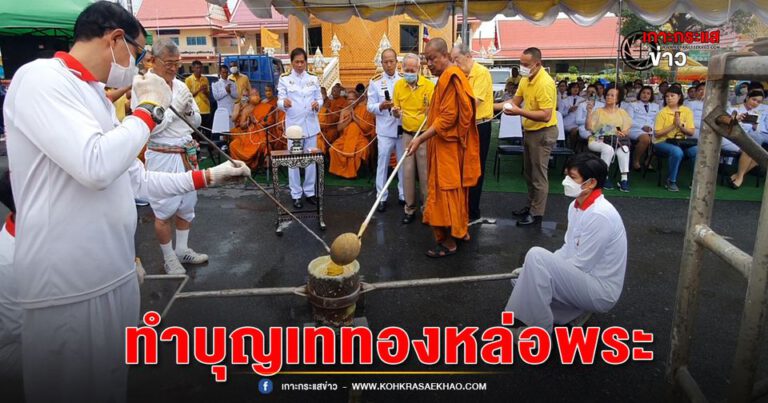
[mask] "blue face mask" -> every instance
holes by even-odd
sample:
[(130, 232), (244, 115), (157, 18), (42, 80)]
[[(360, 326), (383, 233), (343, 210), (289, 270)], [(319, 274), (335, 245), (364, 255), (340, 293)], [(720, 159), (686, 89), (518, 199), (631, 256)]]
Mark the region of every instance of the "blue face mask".
[(418, 78), (418, 74), (416, 73), (404, 73), (403, 75), (405, 79), (408, 83), (412, 84), (416, 82)]

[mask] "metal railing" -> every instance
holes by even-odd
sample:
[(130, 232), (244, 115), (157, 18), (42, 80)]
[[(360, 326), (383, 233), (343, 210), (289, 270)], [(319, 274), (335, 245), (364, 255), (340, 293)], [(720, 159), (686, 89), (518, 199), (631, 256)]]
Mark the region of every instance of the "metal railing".
[(721, 137), (726, 137), (737, 145), (764, 169), (768, 164), (768, 152), (743, 132), (739, 124), (725, 112), (729, 80), (768, 80), (768, 56), (724, 54), (715, 56), (710, 60), (702, 127), (696, 164), (681, 262), (671, 338), (671, 350), (665, 376), (670, 386), (669, 400), (680, 400), (684, 397), (694, 402), (707, 401), (688, 369), (694, 325), (697, 314), (702, 257), (705, 250), (711, 251), (747, 278), (746, 299), (740, 322), (736, 350), (729, 379), (728, 402), (745, 402), (768, 392), (768, 382), (754, 382), (766, 308), (768, 279), (768, 194), (764, 189), (754, 249), (751, 256), (729, 242), (710, 228), (720, 156)]

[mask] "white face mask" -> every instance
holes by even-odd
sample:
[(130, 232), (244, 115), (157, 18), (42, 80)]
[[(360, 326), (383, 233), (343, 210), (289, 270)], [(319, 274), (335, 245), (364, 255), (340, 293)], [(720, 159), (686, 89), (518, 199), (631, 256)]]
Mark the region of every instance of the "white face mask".
[(124, 38), (125, 45), (129, 52), (130, 58), (128, 67), (124, 67), (118, 64), (115, 57), (113, 48), (111, 48), (113, 59), (106, 84), (107, 87), (118, 88), (123, 88), (132, 85), (133, 79), (138, 73), (138, 68), (135, 64), (135, 56), (131, 53), (127, 43)]
[(345, 98), (346, 96), (346, 91), (342, 90), (340, 94), (341, 99), (342, 98)]
[(530, 75), (531, 69), (527, 67), (521, 65), (519, 70), (520, 76), (524, 77), (528, 77)]
[(564, 194), (569, 197), (576, 198), (580, 196), (582, 192), (582, 184), (576, 183), (570, 176), (566, 176), (563, 181), (562, 184), (564, 188)]
[(237, 74), (239, 71), (238, 67), (234, 66), (231, 66), (229, 70), (231, 74)]

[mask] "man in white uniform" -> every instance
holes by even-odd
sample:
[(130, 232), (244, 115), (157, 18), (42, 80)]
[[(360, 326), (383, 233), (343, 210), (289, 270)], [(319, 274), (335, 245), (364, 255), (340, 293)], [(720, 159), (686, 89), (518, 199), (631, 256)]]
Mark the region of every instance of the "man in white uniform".
[[(58, 52), (53, 59), (39, 59), (23, 66), (15, 74), (4, 109), (11, 180), (17, 213), (15, 222), (17, 230), (13, 267), (19, 305), (23, 310), (22, 337), (22, 367), (27, 402), (76, 401), (124, 401), (126, 397), (127, 368), (124, 361), (125, 328), (139, 322), (139, 292), (135, 266), (136, 195), (167, 197), (222, 182), (225, 178), (250, 174), (242, 162), (226, 163), (208, 170), (175, 174), (146, 172), (136, 157), (170, 103), (170, 88), (154, 73), (136, 77), (136, 60), (142, 59), (146, 33), (138, 21), (121, 6), (108, 2), (95, 2), (79, 15), (74, 28), (74, 44), (69, 53)], [(112, 88), (132, 85), (139, 106), (120, 124), (112, 104), (105, 96), (105, 83)]]
[(222, 64), (219, 69), (219, 77), (221, 78), (212, 85), (212, 93), (214, 98), (217, 102), (217, 109), (214, 115), (212, 130), (213, 133), (218, 133), (229, 132), (232, 127), (232, 114), (235, 102), (238, 98), (238, 92), (236, 84), (228, 80), (229, 68)]
[[(399, 139), (399, 130), (400, 120), (393, 115), (391, 110), (394, 105), (392, 99), (394, 92), (394, 85), (402, 76), (396, 71), (397, 63), (397, 53), (392, 49), (387, 49), (382, 52), (381, 61), (384, 73), (373, 77), (370, 81), (367, 94), (368, 98), (367, 107), (368, 111), (376, 116), (376, 130), (378, 149), (377, 172), (376, 182), (377, 194), (384, 193), (377, 210), (382, 213), (386, 210), (388, 190), (383, 187), (386, 182), (391, 154), (395, 150), (398, 161), (402, 156), (404, 148), (402, 143)], [(398, 193), (400, 204), (405, 206), (405, 197), (403, 189), (404, 178), (402, 169), (398, 173)]]
[[(186, 272), (181, 263), (200, 264), (208, 261), (208, 255), (198, 253), (188, 247), (188, 239), (192, 220), (195, 216), (194, 208), (197, 201), (197, 191), (192, 191), (183, 195), (166, 198), (155, 198), (149, 200), (155, 216), (155, 230), (164, 259), (164, 269), (167, 274), (182, 274)], [(175, 173), (180, 173), (197, 168), (197, 143), (192, 138), (192, 129), (178, 116), (169, 110), (163, 120), (152, 133), (145, 154), (146, 168), (151, 171)], [(197, 104), (185, 83), (175, 78), (180, 62), (180, 55), (177, 45), (169, 39), (157, 38), (153, 44), (153, 72), (165, 80), (171, 88), (172, 92), (171, 106), (182, 114), (184, 118), (196, 127), (200, 125), (201, 117)], [(174, 251), (172, 243), (172, 220), (176, 228), (176, 246)], [(136, 98), (132, 97), (133, 104)]]
[[(307, 54), (305, 50), (301, 48), (292, 49), (290, 56), (292, 71), (281, 76), (278, 83), (278, 109), (285, 112), (285, 127), (296, 125), (302, 127), (305, 136), (303, 150), (308, 151), (317, 147), (317, 137), (320, 132), (320, 127), (318, 119), (318, 112), (323, 101), (318, 78), (306, 71)], [(316, 167), (313, 163), (306, 168), (304, 181), (302, 186), (299, 168), (289, 168), (289, 185), (294, 207), (300, 210), (303, 206), (301, 199), (303, 194), (309, 204), (317, 204), (315, 195)], [(292, 140), (289, 145), (289, 149), (294, 145)]]
[(694, 134), (693, 138), (699, 138), (702, 123), (703, 115), (703, 103), (705, 92), (706, 83), (702, 82), (697, 84), (694, 88), (695, 90), (693, 97), (684, 101), (684, 106), (686, 106), (693, 111), (695, 128)]
[(575, 319), (586, 312), (606, 312), (614, 306), (622, 292), (627, 258), (627, 239), (622, 219), (614, 207), (602, 196), (602, 187), (607, 175), (607, 167), (604, 161), (592, 153), (581, 153), (571, 158), (566, 165), (567, 175), (563, 183), (565, 195), (577, 199), (568, 206), (568, 227), (566, 231), (564, 245), (554, 253), (539, 247), (533, 247), (528, 252), (518, 279), (512, 279), (514, 289), (504, 310), (514, 312), (516, 319), (528, 326), (538, 326), (552, 333), (554, 324), (565, 324)]

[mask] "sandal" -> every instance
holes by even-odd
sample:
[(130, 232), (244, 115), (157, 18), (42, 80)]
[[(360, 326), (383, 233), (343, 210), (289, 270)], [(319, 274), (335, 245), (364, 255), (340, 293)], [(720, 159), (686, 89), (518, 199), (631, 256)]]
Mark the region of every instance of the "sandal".
[(451, 250), (447, 248), (441, 244), (437, 244), (434, 248), (427, 251), (426, 255), (431, 258), (439, 258), (448, 256), (456, 254), (458, 248)]

